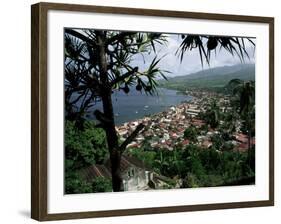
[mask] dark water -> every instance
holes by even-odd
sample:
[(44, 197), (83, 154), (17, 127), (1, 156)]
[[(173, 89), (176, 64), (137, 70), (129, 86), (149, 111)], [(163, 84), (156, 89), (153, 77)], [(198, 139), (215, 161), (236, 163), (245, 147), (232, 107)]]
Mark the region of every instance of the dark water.
[[(193, 98), (190, 96), (178, 94), (177, 91), (165, 89), (159, 89), (158, 96), (145, 95), (145, 93), (141, 93), (135, 90), (130, 91), (128, 95), (121, 91), (117, 92), (112, 95), (112, 98), (114, 110), (116, 124), (119, 125), (129, 121), (132, 121), (143, 117), (149, 115), (155, 114), (165, 110), (172, 106), (177, 105), (184, 101), (188, 101)], [(93, 113), (96, 108), (102, 111), (102, 104), (98, 103), (90, 109), (86, 116), (89, 119), (95, 119)]]

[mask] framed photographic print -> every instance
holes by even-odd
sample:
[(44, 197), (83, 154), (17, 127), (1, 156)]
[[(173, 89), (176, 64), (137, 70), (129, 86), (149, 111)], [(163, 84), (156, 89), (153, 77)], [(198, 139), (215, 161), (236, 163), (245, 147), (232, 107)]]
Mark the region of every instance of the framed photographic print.
[(125, 8), (48, 3), (39, 3), (32, 6), (32, 183), (32, 218), (42, 221), (64, 219), (131, 215), (264, 206), (272, 206), (274, 202), (274, 18), (261, 17)]

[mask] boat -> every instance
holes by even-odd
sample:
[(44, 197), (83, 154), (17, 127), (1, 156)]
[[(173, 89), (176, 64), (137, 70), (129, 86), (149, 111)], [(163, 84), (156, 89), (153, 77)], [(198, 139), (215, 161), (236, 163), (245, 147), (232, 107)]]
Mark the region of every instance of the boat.
[(146, 105), (144, 106), (144, 110), (146, 110), (150, 107), (147, 105)]

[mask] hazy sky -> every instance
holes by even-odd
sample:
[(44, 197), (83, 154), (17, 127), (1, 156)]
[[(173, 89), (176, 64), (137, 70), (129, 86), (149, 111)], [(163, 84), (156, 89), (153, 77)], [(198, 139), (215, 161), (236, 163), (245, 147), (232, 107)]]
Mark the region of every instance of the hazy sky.
[[(232, 65), (236, 64), (241, 63), (240, 59), (236, 56), (232, 56), (230, 53), (223, 49), (219, 50), (219, 48), (215, 51), (213, 50), (211, 55), (210, 66), (206, 63), (204, 63), (204, 67), (202, 68), (198, 49), (197, 48), (190, 51), (186, 51), (182, 62), (180, 62), (179, 54), (176, 55), (176, 52), (182, 41), (181, 36), (177, 34), (166, 34), (168, 42), (164, 45), (157, 44), (156, 49), (157, 53), (157, 57), (163, 57), (158, 66), (163, 69), (172, 72), (166, 76), (171, 77), (181, 75), (185, 75), (199, 71), (203, 69), (207, 69), (213, 67)], [(153, 53), (144, 55), (145, 64), (142, 55), (135, 56), (134, 60), (131, 65), (137, 65), (142, 70), (148, 67), (150, 63), (155, 56), (155, 53), (151, 52)], [(250, 59), (245, 57), (245, 63), (255, 63), (255, 50), (253, 45), (247, 40), (245, 40), (245, 45), (247, 49)], [(250, 39), (255, 43), (255, 38)]]

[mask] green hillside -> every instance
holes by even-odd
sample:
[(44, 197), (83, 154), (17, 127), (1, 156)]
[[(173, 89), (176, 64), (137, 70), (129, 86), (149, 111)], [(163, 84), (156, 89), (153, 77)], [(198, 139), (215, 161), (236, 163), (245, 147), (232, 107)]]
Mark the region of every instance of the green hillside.
[(179, 90), (183, 91), (189, 89), (200, 89), (219, 90), (223, 89), (227, 84), (230, 80), (234, 79), (251, 80), (255, 80), (255, 64), (238, 64), (240, 65), (228, 66), (218, 67), (204, 70), (194, 73), (188, 75), (180, 76), (173, 78), (169, 78), (168, 81), (160, 80), (160, 86), (162, 87)]

